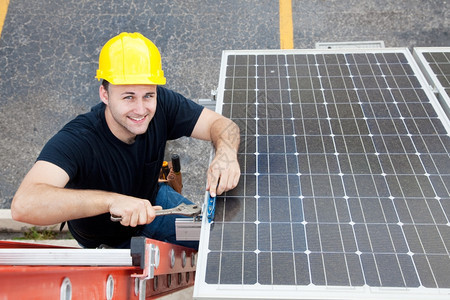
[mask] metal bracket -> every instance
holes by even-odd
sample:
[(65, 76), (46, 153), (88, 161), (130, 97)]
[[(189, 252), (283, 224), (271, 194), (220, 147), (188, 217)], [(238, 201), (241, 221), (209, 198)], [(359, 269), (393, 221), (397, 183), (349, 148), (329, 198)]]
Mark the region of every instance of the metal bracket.
[(175, 220), (176, 232), (176, 240), (179, 241), (199, 241), (200, 237), (201, 227), (201, 223), (198, 218), (178, 218)]
[(211, 95), (212, 99), (199, 99), (198, 102), (201, 105), (211, 110), (215, 111), (217, 94), (217, 90), (211, 90)]
[(315, 44), (315, 48), (318, 49), (338, 49), (359, 48), (385, 48), (385, 46), (384, 41), (357, 41), (353, 42), (318, 42)]
[(210, 99), (200, 99), (199, 98), (198, 103), (201, 105), (209, 109), (214, 111), (215, 110), (216, 102), (214, 100)]
[[(146, 243), (146, 238), (132, 238), (131, 253), (133, 260), (133, 264), (137, 263), (139, 258), (139, 264), (143, 270), (143, 274), (132, 274), (131, 276), (139, 279), (138, 283), (139, 285), (139, 299), (144, 300), (146, 296), (146, 284), (147, 280), (154, 278), (154, 273), (155, 269), (159, 266), (160, 258), (160, 254), (159, 247), (150, 243)], [(137, 284), (136, 280), (134, 284)]]

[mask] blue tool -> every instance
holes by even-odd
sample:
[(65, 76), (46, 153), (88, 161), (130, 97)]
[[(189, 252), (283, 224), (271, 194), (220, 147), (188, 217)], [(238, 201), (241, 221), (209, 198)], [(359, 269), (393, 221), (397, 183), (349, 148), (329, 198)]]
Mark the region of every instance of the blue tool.
[(209, 194), (209, 199), (207, 205), (207, 215), (208, 221), (209, 223), (214, 220), (215, 211), (216, 197), (211, 197)]

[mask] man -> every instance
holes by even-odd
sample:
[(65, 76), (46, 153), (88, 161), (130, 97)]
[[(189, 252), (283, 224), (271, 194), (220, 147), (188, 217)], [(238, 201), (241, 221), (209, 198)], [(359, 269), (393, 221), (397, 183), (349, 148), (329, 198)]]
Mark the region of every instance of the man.
[[(70, 232), (82, 246), (92, 248), (103, 244), (113, 247), (129, 247), (131, 237), (138, 235), (175, 243), (174, 216), (160, 216), (155, 219), (155, 210), (174, 207), (182, 202), (191, 203), (167, 185), (158, 183), (159, 172), (163, 161), (166, 140), (186, 136), (212, 141), (216, 152), (207, 173), (207, 189), (213, 197), (235, 187), (239, 181), (240, 169), (237, 160), (237, 151), (239, 144), (239, 129), (232, 121), (185, 98), (179, 94), (161, 87), (166, 81), (161, 65), (160, 53), (154, 44), (139, 33), (122, 33), (106, 43), (101, 51), (96, 78), (102, 81), (99, 91), (101, 102), (88, 113), (79, 116), (67, 124), (47, 143), (15, 194), (11, 207), (12, 215), (16, 220), (37, 225), (48, 225), (68, 221)], [(121, 223), (115, 223), (110, 220), (110, 215), (121, 216)], [(197, 247), (198, 243), (189, 243), (185, 246)]]

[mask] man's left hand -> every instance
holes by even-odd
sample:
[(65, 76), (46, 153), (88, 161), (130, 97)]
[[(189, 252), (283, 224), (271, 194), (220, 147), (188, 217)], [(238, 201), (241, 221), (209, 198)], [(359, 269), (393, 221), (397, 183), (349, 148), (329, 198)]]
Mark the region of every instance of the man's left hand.
[(236, 156), (236, 152), (231, 150), (227, 151), (223, 151), (219, 150), (216, 154), (214, 158), (209, 167), (207, 177), (207, 185), (206, 190), (210, 192), (211, 197), (214, 197), (223, 193), (236, 187), (239, 181), (240, 175), (240, 167)]

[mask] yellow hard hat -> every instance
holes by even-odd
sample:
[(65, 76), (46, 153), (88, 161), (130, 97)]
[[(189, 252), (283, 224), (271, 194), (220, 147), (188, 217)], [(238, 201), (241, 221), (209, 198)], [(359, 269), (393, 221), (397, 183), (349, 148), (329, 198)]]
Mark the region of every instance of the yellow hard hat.
[(149, 84), (164, 85), (166, 81), (161, 65), (161, 56), (156, 46), (148, 39), (139, 33), (126, 33), (124, 32), (110, 39), (102, 48), (99, 59), (99, 66), (96, 77), (98, 80), (103, 79), (115, 85), (142, 84)]

